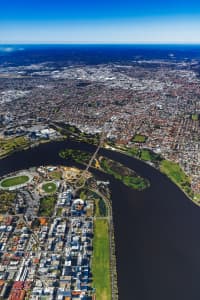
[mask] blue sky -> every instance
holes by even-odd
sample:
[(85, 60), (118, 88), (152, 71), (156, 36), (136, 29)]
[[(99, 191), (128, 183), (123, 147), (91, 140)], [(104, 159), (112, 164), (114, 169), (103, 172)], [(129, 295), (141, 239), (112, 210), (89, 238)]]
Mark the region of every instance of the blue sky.
[(87, 42), (96, 43), (100, 42), (111, 43), (132, 43), (151, 42), (168, 43), (166, 42), (178, 43), (182, 42), (189, 43), (200, 43), (200, 1), (194, 0), (152, 0), (114, 0), (39, 0), (0, 0), (0, 43), (7, 43), (22, 42), (26, 43), (39, 42), (62, 42)]

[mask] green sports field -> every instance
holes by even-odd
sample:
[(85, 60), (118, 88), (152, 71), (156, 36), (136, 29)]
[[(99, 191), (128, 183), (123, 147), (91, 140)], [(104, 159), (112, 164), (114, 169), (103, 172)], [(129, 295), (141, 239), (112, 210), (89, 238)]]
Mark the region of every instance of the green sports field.
[(23, 176), (18, 176), (7, 178), (1, 181), (0, 185), (4, 188), (8, 188), (24, 184), (29, 181), (29, 177), (25, 175), (21, 175)]
[(93, 285), (93, 286), (96, 290), (96, 299), (99, 300), (111, 300), (111, 292), (110, 269), (110, 255), (109, 242), (108, 221), (103, 219), (97, 219), (96, 221), (95, 219), (94, 234), (94, 240), (93, 245), (94, 249), (92, 263)]
[(43, 192), (44, 191), (46, 193), (55, 193), (57, 189), (57, 187), (55, 183), (53, 182), (48, 182), (42, 185)]

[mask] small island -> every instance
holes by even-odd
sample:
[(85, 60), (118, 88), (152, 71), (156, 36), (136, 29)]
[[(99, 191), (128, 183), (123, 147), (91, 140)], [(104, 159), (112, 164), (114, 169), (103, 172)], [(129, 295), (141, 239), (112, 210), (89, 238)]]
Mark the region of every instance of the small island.
[[(108, 157), (100, 156), (98, 155), (94, 160), (92, 164), (92, 168), (94, 168), (98, 169), (103, 172), (111, 175), (116, 179), (120, 181), (127, 186), (136, 190), (140, 191), (145, 189), (149, 187), (150, 185), (149, 180), (145, 179), (140, 176), (135, 172), (129, 168), (118, 162), (107, 158)], [(86, 165), (90, 162), (92, 155), (91, 153), (79, 150), (69, 149), (65, 149), (67, 150), (61, 150), (59, 154), (61, 158), (67, 159), (71, 159), (78, 163), (85, 165)]]
[(139, 159), (149, 164), (154, 167), (162, 173), (164, 174), (180, 188), (193, 202), (199, 206), (200, 206), (200, 194), (194, 193), (192, 189), (190, 176), (188, 176), (177, 162), (170, 161), (165, 159), (161, 156), (161, 154), (156, 153), (149, 149), (143, 148), (139, 148), (135, 146), (129, 147), (125, 146), (113, 145), (112, 146), (108, 144), (107, 143), (106, 148), (110, 149), (111, 147), (112, 151), (117, 151), (129, 156)]

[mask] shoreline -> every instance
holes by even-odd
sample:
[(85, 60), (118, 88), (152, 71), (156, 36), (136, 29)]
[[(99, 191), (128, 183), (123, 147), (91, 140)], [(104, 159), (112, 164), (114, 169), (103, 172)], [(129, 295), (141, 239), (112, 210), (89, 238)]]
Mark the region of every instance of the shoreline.
[[(141, 161), (146, 164), (149, 165), (158, 171), (162, 174), (164, 175), (178, 187), (193, 203), (199, 207), (200, 207), (200, 199), (196, 199), (192, 198), (189, 194), (184, 191), (184, 188), (183, 190), (180, 184), (179, 184), (169, 176), (165, 173), (160, 170), (160, 168), (156, 167), (155, 164), (148, 161), (143, 160), (138, 157), (132, 155), (125, 151), (118, 148), (113, 147), (108, 145), (104, 148), (113, 151), (118, 152), (129, 157), (135, 158), (137, 160)], [(173, 164), (173, 161), (169, 161), (172, 162)]]
[[(200, 197), (199, 197), (195, 199), (191, 197), (188, 193), (184, 191), (180, 184), (179, 184), (174, 180), (169, 177), (171, 176), (169, 176), (160, 170), (160, 168), (156, 167), (155, 164), (150, 161), (146, 161), (136, 156), (132, 155), (126, 151), (119, 148), (114, 147), (116, 146), (111, 146), (107, 144), (101, 148), (103, 149), (113, 151), (120, 153), (127, 156), (143, 162), (148, 165), (149, 165), (164, 175), (178, 187), (193, 203), (199, 207), (200, 207)], [(64, 136), (66, 137), (63, 136), (59, 138), (54, 140), (43, 140), (25, 147), (25, 148), (18, 149), (14, 150), (7, 154), (2, 156), (0, 156), (0, 160), (10, 156), (18, 152), (28, 150), (39, 146), (42, 144), (46, 144), (56, 142), (61, 142), (66, 140), (70, 137)], [(83, 141), (80, 137), (80, 140), (77, 139), (73, 137), (71, 138), (69, 138), (73, 141), (82, 142), (90, 145), (91, 143), (87, 142), (86, 141), (84, 137)], [(93, 144), (92, 145), (96, 146), (97, 145)], [(173, 164), (173, 161), (169, 161), (172, 162)]]

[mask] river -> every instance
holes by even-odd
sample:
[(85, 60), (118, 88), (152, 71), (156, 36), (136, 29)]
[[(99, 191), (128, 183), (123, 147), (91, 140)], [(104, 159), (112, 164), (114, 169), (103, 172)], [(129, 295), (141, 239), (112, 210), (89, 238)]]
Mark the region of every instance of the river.
[[(131, 168), (137, 172), (142, 176), (150, 180), (151, 187), (141, 192), (132, 190), (110, 176), (95, 170), (93, 173), (103, 179), (109, 179), (112, 193), (112, 200), (116, 245), (119, 296), (119, 300), (199, 300), (200, 296), (200, 208), (194, 205), (184, 194), (181, 190), (177, 187), (167, 178), (159, 172), (150, 166), (138, 160), (110, 150), (101, 149), (100, 153), (108, 157), (116, 160)], [(95, 148), (91, 145), (69, 141), (63, 142), (53, 142), (49, 144), (43, 144), (38, 147), (16, 153), (11, 156), (4, 159), (0, 160), (0, 176), (19, 170), (41, 165), (67, 165), (66, 161), (58, 156), (58, 151), (67, 147), (75, 149), (94, 151)]]

